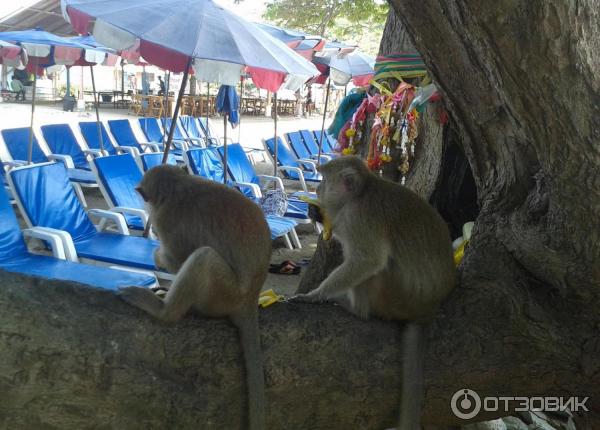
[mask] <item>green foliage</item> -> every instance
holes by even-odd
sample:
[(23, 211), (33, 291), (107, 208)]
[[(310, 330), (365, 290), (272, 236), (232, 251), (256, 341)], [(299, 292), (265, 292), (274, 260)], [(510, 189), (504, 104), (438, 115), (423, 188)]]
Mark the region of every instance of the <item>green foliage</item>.
[(369, 44), (378, 44), (381, 37), (388, 10), (388, 3), (382, 0), (271, 0), (267, 5), (264, 19), (286, 28), (295, 29), (311, 34), (323, 36), (329, 39), (336, 39), (347, 42), (354, 42), (359, 44), (364, 51), (377, 51), (377, 46), (362, 46), (365, 39), (372, 39)]

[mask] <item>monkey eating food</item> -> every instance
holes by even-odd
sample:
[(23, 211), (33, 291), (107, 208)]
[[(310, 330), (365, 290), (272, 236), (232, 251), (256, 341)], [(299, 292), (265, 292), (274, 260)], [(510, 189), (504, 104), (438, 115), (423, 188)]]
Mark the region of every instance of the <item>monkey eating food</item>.
[(154, 253), (157, 268), (165, 268), (176, 276), (163, 301), (150, 290), (132, 286), (120, 290), (120, 296), (129, 303), (166, 322), (174, 322), (182, 318), (189, 309), (209, 317), (229, 317), (239, 331), (247, 375), (249, 420), (249, 430), (265, 430), (264, 374), (258, 323), (258, 297), (266, 276), (271, 253), (270, 231), (260, 208), (240, 193), (221, 184), (189, 175), (178, 166), (162, 165), (149, 170), (144, 176), (137, 190), (150, 207), (150, 216), (161, 245)]
[(407, 321), (403, 334), (404, 351), (402, 396), (398, 430), (417, 430), (421, 429), (422, 367), (424, 350), (422, 328), (419, 321), (432, 315), (454, 286), (456, 276), (449, 231), (443, 219), (429, 204), (405, 187), (383, 179), (370, 172), (362, 159), (345, 155), (319, 167), (323, 179), (317, 190), (320, 207), (329, 218), (333, 235), (342, 244), (344, 261), (317, 288), (308, 293), (291, 297), (291, 301), (315, 303), (330, 300), (337, 302), (350, 312), (364, 319), (375, 316), (391, 320)]

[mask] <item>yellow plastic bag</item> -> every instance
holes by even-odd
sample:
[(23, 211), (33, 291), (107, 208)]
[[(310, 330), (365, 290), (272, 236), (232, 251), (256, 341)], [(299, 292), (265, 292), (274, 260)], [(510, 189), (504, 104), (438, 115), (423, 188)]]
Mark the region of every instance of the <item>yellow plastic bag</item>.
[(264, 291), (260, 293), (258, 301), (259, 306), (264, 308), (284, 299), (284, 297), (275, 293), (271, 288), (270, 290)]
[(458, 266), (461, 262), (464, 256), (465, 249), (466, 245), (470, 242), (467, 240), (462, 242), (454, 252), (454, 260), (455, 266)]

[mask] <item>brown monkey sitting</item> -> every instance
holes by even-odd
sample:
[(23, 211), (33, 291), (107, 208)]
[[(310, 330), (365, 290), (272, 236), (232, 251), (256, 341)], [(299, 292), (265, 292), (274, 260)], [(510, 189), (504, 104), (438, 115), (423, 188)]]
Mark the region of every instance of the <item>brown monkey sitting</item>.
[(422, 387), (423, 338), (420, 325), (414, 321), (432, 314), (454, 286), (456, 276), (449, 233), (446, 223), (431, 206), (410, 190), (400, 185), (380, 178), (369, 171), (365, 163), (359, 157), (345, 156), (318, 167), (324, 178), (316, 190), (320, 205), (330, 218), (333, 234), (342, 244), (344, 260), (314, 291), (293, 297), (291, 301), (310, 302), (335, 301), (357, 316), (366, 319), (372, 315), (387, 319), (409, 321), (403, 334), (403, 345), (406, 356), (403, 366), (403, 386), (399, 430), (419, 430), (420, 426)]
[(137, 190), (150, 207), (150, 217), (161, 242), (155, 253), (156, 267), (162, 267), (177, 275), (163, 301), (149, 290), (137, 287), (124, 288), (120, 292), (121, 297), (131, 304), (144, 310), (160, 320), (171, 322), (181, 319), (188, 310), (192, 309), (206, 317), (229, 317), (239, 330), (247, 375), (250, 430), (265, 430), (264, 374), (258, 323), (258, 297), (266, 276), (272, 248), (269, 229), (261, 209), (240, 193), (221, 184), (191, 176), (177, 166), (161, 165), (150, 170), (145, 174)]

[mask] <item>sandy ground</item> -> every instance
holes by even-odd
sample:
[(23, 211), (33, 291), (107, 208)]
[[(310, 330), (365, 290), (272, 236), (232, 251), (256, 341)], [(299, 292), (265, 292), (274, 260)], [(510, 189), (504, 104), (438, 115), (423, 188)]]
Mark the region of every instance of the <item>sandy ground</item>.
[[(228, 128), (228, 136), (241, 141), (242, 145), (249, 148), (263, 148), (262, 139), (273, 135), (273, 119), (264, 117), (242, 116), (241, 130)], [(297, 231), (302, 244), (302, 249), (288, 250), (281, 239), (273, 240), (273, 248), (272, 263), (279, 263), (285, 260), (291, 260), (297, 262), (312, 257), (316, 247), (317, 237), (314, 227), (310, 224), (297, 226)], [(95, 113), (90, 111), (84, 112), (63, 112), (60, 104), (46, 104), (36, 107), (35, 118), (35, 127), (38, 131), (37, 135), (40, 136), (39, 129), (40, 125), (59, 123), (70, 123), (77, 132), (76, 123), (80, 121), (90, 121), (95, 119)], [(0, 103), (0, 129), (29, 126), (31, 115), (31, 105), (24, 103), (5, 103)], [(262, 290), (272, 289), (279, 294), (290, 295), (294, 293), (302, 275), (302, 270), (299, 275), (284, 275), (270, 274)], [(320, 129), (322, 119), (316, 115), (311, 118), (298, 118), (282, 117), (278, 122), (278, 134), (305, 128), (312, 129)], [(98, 189), (84, 189), (89, 208), (107, 208), (107, 205)], [(103, 108), (100, 112), (101, 120), (124, 118), (135, 119), (126, 110)], [(272, 174), (273, 167), (270, 159), (266, 158), (256, 165), (257, 172)], [(223, 136), (223, 123), (220, 117), (210, 119), (211, 126), (217, 135)], [(286, 188), (292, 190), (297, 189), (296, 184), (284, 180)]]

